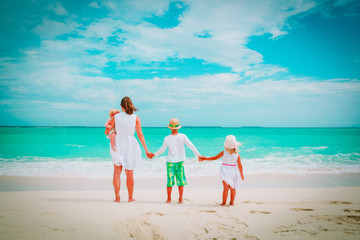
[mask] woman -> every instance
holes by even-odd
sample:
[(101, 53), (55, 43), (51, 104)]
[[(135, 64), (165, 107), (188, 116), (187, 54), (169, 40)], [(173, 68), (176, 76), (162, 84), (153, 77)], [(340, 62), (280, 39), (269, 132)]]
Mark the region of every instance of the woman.
[(133, 171), (140, 162), (141, 160), (141, 149), (134, 135), (136, 130), (138, 138), (146, 152), (147, 157), (150, 154), (146, 145), (145, 139), (142, 131), (140, 118), (133, 111), (137, 111), (129, 97), (124, 97), (121, 101), (121, 108), (122, 112), (114, 116), (108, 124), (115, 128), (116, 132), (115, 144), (116, 148), (116, 154), (110, 148), (110, 152), (112, 156), (114, 165), (114, 169), (113, 182), (115, 194), (115, 201), (120, 203), (120, 197), (119, 193), (120, 189), (120, 177), (123, 167), (125, 168), (127, 188), (129, 197), (128, 202), (136, 201), (133, 198), (133, 194), (134, 182)]

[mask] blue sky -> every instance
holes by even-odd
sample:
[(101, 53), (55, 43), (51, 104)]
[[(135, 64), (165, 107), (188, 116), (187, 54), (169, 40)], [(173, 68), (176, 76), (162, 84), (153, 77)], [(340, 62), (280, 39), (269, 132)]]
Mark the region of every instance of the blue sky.
[(122, 96), (130, 96), (137, 107), (144, 126), (165, 126), (170, 118), (178, 117), (184, 126), (227, 126), (302, 127), (360, 127), (360, 6), (360, 1), (348, 0), (320, 1), (296, 0), (227, 0), (191, 0), (181, 1), (159, 0), (116, 1), (60, 0), (17, 0), (3, 2), (0, 6), (0, 126), (103, 126), (110, 108), (118, 108)]

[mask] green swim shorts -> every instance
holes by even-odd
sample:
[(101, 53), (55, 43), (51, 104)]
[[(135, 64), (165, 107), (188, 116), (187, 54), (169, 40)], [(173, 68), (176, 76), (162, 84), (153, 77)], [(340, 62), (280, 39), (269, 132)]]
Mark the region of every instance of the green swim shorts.
[(167, 167), (167, 187), (171, 187), (174, 186), (175, 182), (174, 176), (175, 177), (176, 175), (176, 180), (177, 186), (183, 186), (187, 184), (183, 163), (183, 161), (174, 163), (168, 162), (166, 163)]

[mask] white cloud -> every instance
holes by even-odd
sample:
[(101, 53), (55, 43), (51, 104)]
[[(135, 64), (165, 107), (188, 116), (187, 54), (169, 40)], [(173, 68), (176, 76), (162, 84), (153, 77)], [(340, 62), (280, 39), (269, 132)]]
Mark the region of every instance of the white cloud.
[(43, 101), (39, 101), (35, 100), (30, 102), (36, 107), (37, 110), (43, 109), (46, 110), (55, 110), (59, 109), (74, 110), (86, 110), (84, 111), (92, 110), (96, 109), (96, 106), (91, 105), (93, 104), (74, 102), (57, 102)]
[(111, 11), (111, 17), (121, 18), (127, 21), (132, 22), (137, 22), (141, 21), (145, 17), (149, 17), (153, 15), (159, 15), (157, 16), (163, 15), (168, 8), (170, 0), (155, 0), (157, 1), (149, 0), (127, 1), (117, 1), (104, 1), (104, 5)]
[[(133, 24), (138, 20), (152, 14), (158, 15), (167, 10), (168, 1), (156, 1), (156, 4), (149, 4), (149, 1), (123, 2), (105, 2), (113, 12), (112, 13), (116, 18), (106, 18), (94, 23), (87, 27), (86, 31), (79, 33), (89, 38), (95, 38), (102, 41), (100, 48), (113, 54), (116, 61), (126, 61), (130, 59), (136, 59), (145, 63), (150, 62), (163, 61), (168, 58), (195, 58), (204, 60), (208, 62), (230, 67), (236, 72), (244, 71), (249, 64), (258, 64), (262, 62), (262, 55), (246, 46), (249, 36), (271, 33), (275, 37), (286, 34), (287, 24), (287, 19), (291, 16), (307, 11), (315, 5), (312, 1), (234, 1), (192, 1), (186, 1), (188, 7), (180, 18), (180, 25), (170, 29), (162, 29), (143, 22)], [(116, 35), (121, 42), (118, 47), (107, 48), (107, 38)], [(205, 31), (211, 34), (211, 38), (199, 38), (198, 35)], [(131, 15), (135, 21), (129, 20)], [(128, 10), (124, 14), (123, 9)]]
[[(1, 78), (16, 80), (0, 82), (7, 88), (6, 96), (2, 99), (1, 104), (19, 109), (35, 108), (39, 110), (60, 109), (87, 110), (94, 109), (98, 112), (118, 105), (123, 95), (130, 95), (137, 104), (149, 106), (143, 111), (167, 113), (176, 111), (180, 116), (199, 114), (209, 120), (209, 124), (216, 124), (222, 114), (228, 114), (252, 121), (245, 115), (253, 115), (258, 119), (267, 117), (265, 113), (274, 112), (273, 116), (286, 118), (285, 110), (290, 111), (296, 102), (299, 111), (306, 115), (310, 108), (318, 111), (317, 119), (321, 118), (321, 107), (313, 103), (338, 102), (338, 109), (348, 105), (359, 94), (360, 84), (359, 80), (339, 79), (320, 81), (310, 77), (301, 79), (292, 77), (286, 68), (277, 65), (265, 64), (260, 53), (248, 48), (247, 44), (251, 36), (271, 33), (273, 38), (286, 34), (288, 30), (287, 19), (293, 15), (308, 11), (314, 6), (314, 1), (234, 1), (206, 1), (190, 0), (186, 1), (187, 7), (182, 15), (178, 26), (166, 30), (141, 20), (152, 15), (163, 16), (169, 5), (169, 1), (142, 1), (105, 1), (101, 6), (107, 7), (110, 12), (110, 17), (95, 20), (85, 27), (55, 4), (53, 9), (59, 15), (67, 14), (68, 18), (61, 22), (46, 18), (33, 30), (41, 39), (40, 46), (21, 50), (26, 55), (19, 62), (6, 58), (0, 59), (0, 65), (6, 67)], [(166, 62), (170, 59), (192, 59), (194, 58), (231, 68), (233, 73), (207, 74), (182, 77), (143, 79), (112, 79), (104, 76), (103, 69), (110, 60), (119, 63), (136, 59), (136, 65), (128, 66), (125, 70), (147, 69), (151, 71), (159, 69), (157, 63)], [(75, 32), (80, 38), (57, 39), (55, 37)], [(202, 38), (197, 36), (204, 32), (209, 33), (209, 38)], [(98, 2), (89, 3), (89, 7), (99, 8)], [(214, 112), (218, 115), (213, 120), (208, 112)], [(162, 116), (153, 116), (155, 123)], [(224, 118), (224, 125), (231, 124)], [(236, 110), (241, 106), (241, 111)]]
[[(180, 18), (180, 24), (172, 29), (162, 29), (144, 22), (137, 21), (152, 14), (161, 15), (166, 11), (169, 5), (169, 1), (128, 1), (115, 2), (107, 1), (103, 2), (111, 11), (113, 17), (97, 20), (90, 24), (84, 30), (79, 28), (79, 24), (69, 20), (65, 23), (55, 21), (45, 18), (42, 23), (33, 30), (43, 38), (49, 39), (63, 34), (75, 32), (85, 37), (78, 49), (73, 46), (81, 40), (71, 39), (67, 41), (51, 41), (42, 43), (48, 44), (47, 48), (51, 49), (50, 43), (54, 43), (52, 47), (68, 51), (73, 48), (78, 55), (84, 55), (80, 52), (90, 48), (102, 51), (101, 57), (105, 57), (102, 62), (103, 67), (106, 61), (121, 62), (136, 59), (138, 64), (144, 63), (165, 61), (170, 58), (194, 58), (232, 68), (236, 73), (248, 70), (248, 66), (262, 63), (262, 55), (246, 46), (249, 36), (270, 32), (275, 37), (286, 34), (285, 26), (288, 17), (306, 11), (315, 5), (310, 1), (262, 1), (229, 1), (225, 4), (221, 1), (185, 1), (188, 7)], [(205, 31), (211, 34), (211, 38), (199, 38), (198, 34)], [(277, 66), (266, 66), (267, 69), (275, 68), (267, 72), (275, 72), (282, 68)], [(109, 37), (116, 37), (118, 45), (109, 42)], [(98, 2), (92, 2), (92, 7)]]
[(250, 77), (253, 80), (257, 80), (261, 79), (265, 77), (270, 77), (280, 73), (287, 73), (288, 71), (288, 69), (283, 67), (275, 66), (277, 65), (265, 64), (259, 64), (248, 68), (244, 70), (244, 76)]
[(44, 18), (42, 23), (33, 29), (33, 32), (37, 34), (43, 39), (49, 39), (65, 34), (73, 32), (78, 26), (79, 28), (79, 24), (72, 21), (68, 21), (64, 23), (62, 22), (55, 21), (47, 18)]
[(89, 5), (90, 7), (95, 8), (100, 8), (99, 4), (96, 2), (91, 2)]
[(60, 2), (56, 1), (56, 2), (51, 4), (47, 9), (51, 10), (58, 15), (63, 16), (63, 15), (67, 15), (68, 13), (65, 8), (64, 8)]

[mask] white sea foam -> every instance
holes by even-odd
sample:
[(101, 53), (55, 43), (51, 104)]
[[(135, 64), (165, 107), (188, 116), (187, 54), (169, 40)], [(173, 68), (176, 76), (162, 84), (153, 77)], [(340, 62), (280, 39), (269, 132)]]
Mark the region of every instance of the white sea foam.
[(77, 147), (81, 148), (85, 146), (74, 144), (64, 144), (67, 146), (73, 147)]
[(247, 152), (256, 151), (260, 148), (254, 147), (248, 149), (244, 149), (240, 150), (243, 152)]
[[(242, 158), (242, 163), (245, 174), (259, 174), (263, 173), (282, 174), (304, 174), (308, 173), (325, 174), (352, 173), (360, 173), (360, 163), (359, 154), (355, 153), (328, 155), (317, 154), (299, 155), (293, 156), (289, 154), (277, 153), (273, 153), (261, 158), (251, 158), (253, 159)], [(58, 177), (73, 177), (96, 178), (111, 178), (113, 169), (111, 159), (109, 158), (91, 158), (87, 157), (62, 159), (46, 157), (27, 156), (9, 159), (5, 158), (0, 158), (0, 175), (17, 176), (35, 176)], [(198, 162), (195, 158), (187, 158), (185, 162), (185, 171), (187, 176), (213, 176), (219, 174), (219, 170), (222, 160)], [(166, 157), (162, 156), (151, 160), (143, 159), (141, 167), (135, 170), (136, 177), (166, 177)]]
[(315, 147), (311, 147), (307, 146), (305, 147), (300, 147), (300, 149), (304, 149), (317, 150), (323, 150), (329, 148), (325, 146)]

